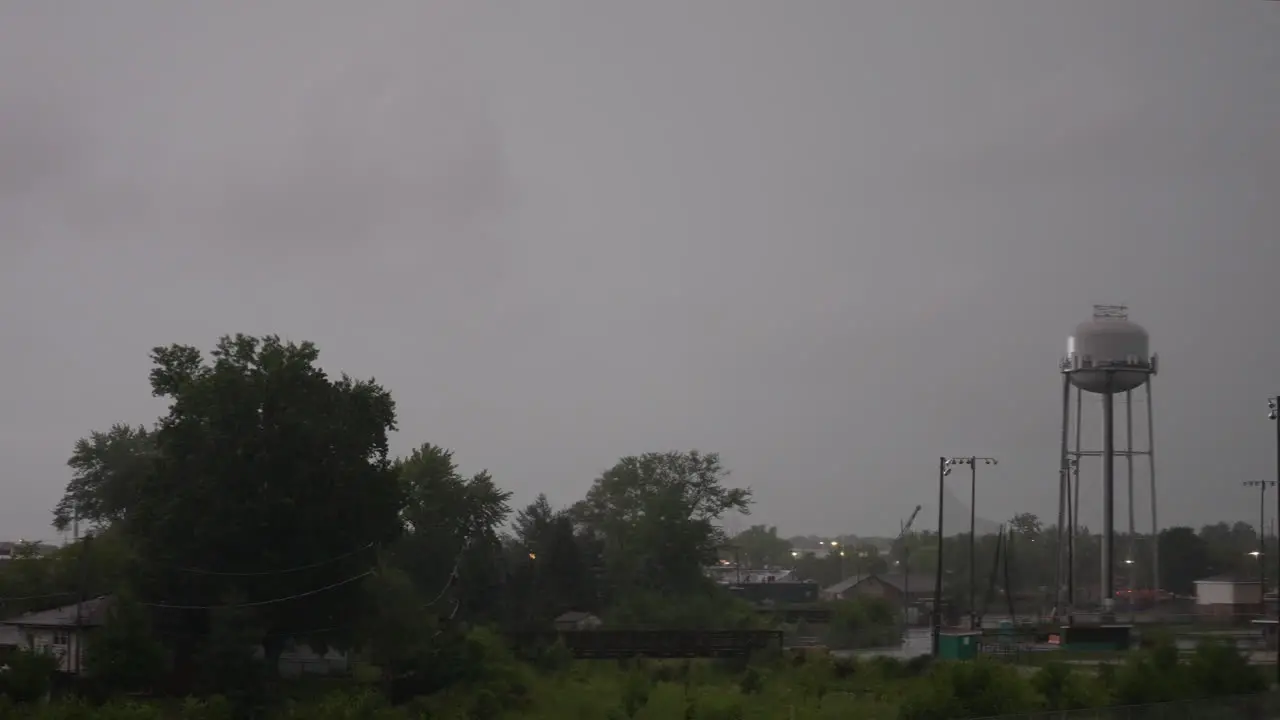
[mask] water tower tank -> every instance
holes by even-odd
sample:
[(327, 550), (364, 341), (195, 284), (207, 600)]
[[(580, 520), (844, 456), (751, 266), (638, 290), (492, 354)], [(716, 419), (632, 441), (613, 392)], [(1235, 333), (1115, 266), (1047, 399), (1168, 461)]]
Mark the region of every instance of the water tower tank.
[(1092, 319), (1078, 325), (1068, 343), (1068, 360), (1074, 369), (1070, 376), (1072, 384), (1085, 391), (1100, 394), (1125, 392), (1139, 387), (1146, 382), (1152, 370), (1148, 332), (1139, 325), (1128, 320), (1123, 308), (1116, 306), (1098, 306)]

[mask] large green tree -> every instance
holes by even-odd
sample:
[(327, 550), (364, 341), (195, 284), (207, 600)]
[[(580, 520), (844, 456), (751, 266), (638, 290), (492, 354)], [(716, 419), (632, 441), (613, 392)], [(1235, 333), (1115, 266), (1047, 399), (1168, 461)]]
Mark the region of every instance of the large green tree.
[(1163, 530), (1159, 537), (1159, 544), (1161, 565), (1160, 572), (1162, 589), (1179, 594), (1190, 594), (1194, 592), (1196, 581), (1214, 574), (1218, 571), (1214, 561), (1215, 552), (1209, 542), (1189, 527), (1176, 527)]
[(428, 443), (415, 449), (410, 455), (395, 462), (394, 469), (405, 501), (400, 518), (404, 530), (393, 548), (394, 561), (424, 596), (431, 612), (448, 617), (463, 611), (472, 616), (491, 616), (501, 611), (496, 600), (502, 596), (496, 590), (503, 576), (499, 563), (502, 547), (496, 531), (509, 515), (510, 492), (498, 488), (485, 470), (465, 478), (459, 471), (451, 451)]
[(155, 458), (155, 447), (153, 434), (146, 427), (117, 424), (104, 432), (96, 431), (76, 442), (67, 464), (72, 471), (72, 477), (54, 511), (54, 526), (60, 531), (65, 531), (76, 521), (90, 528), (102, 528), (122, 519), (135, 502), (139, 486), (150, 471)]
[[(170, 401), (154, 435), (156, 460), (138, 479), (137, 494), (123, 524), (141, 564), (138, 590), (141, 601), (170, 608), (166, 618), (181, 638), (194, 639), (208, 633), (209, 613), (198, 609), (229, 604), (249, 605), (262, 628), (269, 667), (289, 636), (304, 641), (326, 628), (349, 625), (361, 597), (357, 580), (375, 564), (375, 548), (396, 539), (403, 494), (388, 454), (388, 434), (395, 429), (395, 407), (390, 394), (375, 382), (329, 376), (318, 364), (319, 352), (313, 344), (239, 335), (222, 338), (207, 359), (196, 347), (176, 345), (153, 350), (152, 393)], [(180, 659), (190, 655), (191, 645), (180, 646)]]
[(521, 595), (524, 599), (514, 616), (517, 622), (541, 625), (568, 610), (594, 611), (599, 609), (600, 592), (593, 569), (598, 560), (588, 539), (578, 535), (571, 515), (567, 511), (554, 509), (544, 494), (517, 513), (513, 524), (514, 534), (508, 555), (511, 563), (510, 581), (513, 590), (524, 590)]
[(776, 526), (754, 525), (733, 537), (731, 542), (732, 550), (737, 550), (739, 561), (749, 567), (781, 566), (790, 562), (792, 546), (789, 540), (779, 537)]
[(750, 489), (727, 487), (728, 474), (718, 454), (694, 452), (666, 452), (624, 457), (595, 481), (584, 499), (573, 507), (574, 518), (603, 544), (611, 582), (619, 589), (643, 589), (676, 592), (692, 590), (704, 581), (702, 568), (716, 559), (716, 550), (726, 539), (719, 522), (729, 512), (749, 513), (751, 498)]

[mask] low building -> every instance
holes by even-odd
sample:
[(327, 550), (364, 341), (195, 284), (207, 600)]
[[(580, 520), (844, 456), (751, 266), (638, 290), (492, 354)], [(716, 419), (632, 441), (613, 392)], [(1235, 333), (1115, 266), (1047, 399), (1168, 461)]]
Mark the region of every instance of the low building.
[[(284, 647), (276, 666), (280, 677), (294, 678), (306, 675), (344, 675), (350, 671), (348, 653), (334, 648), (328, 648), (322, 653), (305, 643), (299, 643), (291, 639), (285, 641)], [(253, 649), (253, 657), (261, 662), (265, 656), (262, 645)]]
[(847, 579), (823, 590), (822, 597), (829, 600), (842, 599), (851, 599), (857, 597), (877, 597), (884, 598), (896, 604), (904, 603), (911, 605), (931, 600), (934, 594), (935, 578), (931, 575), (919, 573), (885, 573), (883, 574), (867, 574)]
[(603, 623), (601, 619), (594, 614), (578, 611), (570, 611), (562, 614), (553, 621), (555, 629), (559, 631), (593, 630), (601, 627)]
[(85, 640), (92, 631), (104, 623), (111, 601), (110, 596), (91, 599), (81, 603), (35, 612), (30, 612), (0, 622), (0, 627), (8, 628), (7, 634), (18, 648), (49, 653), (58, 659), (60, 672), (78, 674), (83, 667)]
[(832, 554), (834, 547), (826, 544), (821, 544), (816, 547), (799, 547), (793, 548), (792, 553), (793, 558), (809, 557), (822, 559)]
[[(84, 673), (84, 651), (94, 631), (105, 623), (113, 598), (108, 595), (79, 603), (42, 611), (26, 613), (0, 622), (0, 646), (8, 645), (25, 650), (49, 653), (59, 660), (59, 671), (70, 674)], [(347, 653), (331, 648), (320, 654), (307, 645), (289, 640), (278, 664), (280, 674), (287, 677), (308, 674), (340, 674), (349, 671)], [(261, 646), (254, 649), (255, 657), (261, 659), (263, 654)]]
[(729, 585), (728, 589), (737, 597), (755, 604), (804, 604), (817, 602), (819, 598), (819, 588), (816, 583), (796, 581), (793, 579), (789, 581), (775, 582), (747, 582)]
[(59, 549), (55, 546), (45, 543), (26, 541), (1, 541), (0, 546), (0, 561), (8, 561), (19, 557), (30, 556), (44, 557)]
[(0, 625), (0, 654), (18, 647), (22, 644), (23, 640), (22, 634), (17, 627), (6, 625)]
[(1239, 617), (1256, 616), (1262, 614), (1263, 606), (1262, 586), (1258, 580), (1241, 579), (1232, 575), (1219, 575), (1195, 581), (1196, 614), (1220, 617)]
[(768, 569), (764, 570), (751, 570), (742, 576), (742, 583), (791, 583), (798, 582), (798, 578), (794, 575), (793, 571), (784, 569)]

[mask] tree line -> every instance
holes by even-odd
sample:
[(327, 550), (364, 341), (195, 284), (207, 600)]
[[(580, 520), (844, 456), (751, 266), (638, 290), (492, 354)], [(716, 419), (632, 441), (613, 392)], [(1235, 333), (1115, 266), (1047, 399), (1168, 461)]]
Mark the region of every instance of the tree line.
[(582, 500), (558, 509), (543, 495), (522, 509), (488, 472), (463, 473), (452, 451), (424, 441), (405, 457), (392, 457), (388, 440), (396, 428), (396, 401), (376, 380), (326, 374), (313, 343), (240, 335), (220, 339), (210, 354), (188, 345), (161, 346), (151, 352), (150, 389), (168, 403), (167, 412), (149, 425), (119, 424), (76, 441), (68, 463), (73, 475), (52, 514), (58, 529), (79, 528), (84, 538), (49, 557), (9, 564), (0, 575), (0, 596), (7, 615), (109, 594), (132, 632), (147, 634), (163, 646), (174, 676), (195, 684), (214, 665), (209, 654), (261, 645), (269, 671), (289, 642), (320, 648), (357, 648), (392, 677), (416, 674), (443, 682), (451, 663), (448, 647), (461, 642), (467, 627), (546, 628), (565, 611), (591, 612), (617, 624), (711, 628), (755, 622), (755, 616), (723, 597), (703, 573), (725, 539), (719, 521), (728, 513), (749, 513), (752, 492), (728, 485), (728, 471), (716, 453), (663, 451), (623, 457), (598, 476)]
[[(827, 586), (858, 576), (909, 573), (914, 576), (932, 576), (937, 568), (938, 536), (930, 531), (908, 532), (886, 544), (850, 536), (832, 538), (820, 546), (817, 538), (784, 538), (773, 526), (755, 525), (734, 536), (722, 558), (758, 567), (770, 566), (793, 570), (801, 578)], [(1159, 556), (1159, 590), (1182, 595), (1194, 594), (1194, 581), (1218, 575), (1232, 575), (1242, 579), (1265, 578), (1270, 586), (1278, 579), (1275, 572), (1261, 568), (1257, 553), (1274, 558), (1276, 537), (1261, 538), (1255, 525), (1239, 521), (1207, 524), (1198, 529), (1181, 525), (1163, 529), (1157, 536)], [(1025, 603), (1018, 612), (1032, 613), (1049, 609), (1054, 600), (1059, 542), (1065, 543), (1056, 526), (1043, 524), (1034, 513), (1019, 513), (1005, 523), (1003, 540), (997, 535), (979, 535), (974, 541), (974, 575), (980, 594), (991, 584), (1022, 597)], [(1154, 583), (1150, 535), (1116, 534), (1117, 587), (1151, 591)], [(960, 534), (943, 537), (943, 568), (947, 591), (956, 598), (967, 596), (970, 573), (968, 535)], [(1101, 562), (1100, 536), (1086, 527), (1078, 528), (1073, 560), (1077, 587), (1096, 593)], [(996, 560), (1008, 563), (1008, 577)]]

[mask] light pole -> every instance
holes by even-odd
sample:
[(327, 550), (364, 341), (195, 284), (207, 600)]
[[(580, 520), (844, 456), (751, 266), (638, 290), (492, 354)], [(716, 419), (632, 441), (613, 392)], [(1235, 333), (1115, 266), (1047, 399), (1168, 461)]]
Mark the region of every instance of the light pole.
[[(1280, 396), (1274, 396), (1268, 399), (1268, 418), (1275, 423), (1276, 430), (1277, 476), (1276, 480), (1280, 483)], [(1276, 664), (1277, 680), (1280, 681), (1280, 641), (1277, 641), (1277, 660)], [(1280, 489), (1275, 493), (1277, 500), (1277, 517), (1280, 518)], [(1264, 594), (1263, 598), (1264, 612), (1266, 603)], [(1280, 551), (1275, 554), (1280, 560)], [(1279, 622), (1277, 628), (1280, 629)]]
[(945, 456), (939, 458), (938, 495), (938, 516), (936, 561), (931, 634), (932, 656), (937, 657), (940, 651), (940, 637), (942, 621), (941, 605), (943, 573), (943, 550), (944, 518), (943, 506), (944, 496), (944, 481), (950, 470)]
[(1254, 554), (1258, 562), (1259, 580), (1262, 594), (1263, 606), (1263, 614), (1266, 615), (1265, 599), (1266, 591), (1265, 550), (1265, 501), (1267, 488), (1276, 486), (1277, 482), (1273, 480), (1260, 480), (1258, 481), (1246, 481), (1241, 484), (1245, 487), (1257, 487), (1260, 493), (1259, 504), (1258, 545)]
[(969, 547), (969, 605), (968, 609), (970, 629), (976, 629), (978, 623), (976, 609), (976, 469), (979, 463), (987, 465), (996, 465), (998, 461), (994, 458), (986, 457), (969, 456), (948, 458), (945, 462), (948, 466), (966, 465), (970, 467), (971, 483)]
[[(1131, 580), (1126, 594), (1129, 613), (1130, 623), (1136, 622), (1136, 611), (1135, 604), (1136, 600), (1135, 591), (1132, 581), (1134, 575), (1135, 565), (1135, 560), (1128, 556), (1124, 561), (1128, 571), (1128, 575)], [(1130, 545), (1132, 553), (1132, 541)]]
[[(1066, 513), (1068, 532), (1066, 540), (1066, 617), (1068, 624), (1073, 624), (1075, 592), (1075, 554), (1076, 532), (1078, 525), (1078, 496), (1079, 474), (1078, 459), (1068, 457), (1062, 470), (1066, 487)], [(1077, 500), (1072, 500), (1073, 491)]]

